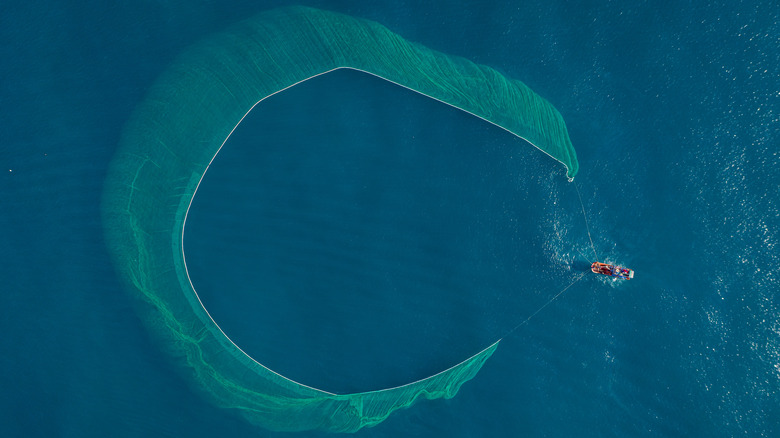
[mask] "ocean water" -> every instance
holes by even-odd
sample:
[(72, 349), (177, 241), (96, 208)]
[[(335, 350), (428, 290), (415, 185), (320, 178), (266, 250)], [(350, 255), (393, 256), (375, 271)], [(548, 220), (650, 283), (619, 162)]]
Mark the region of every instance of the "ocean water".
[[(653, 4), (642, 2), (465, 2), (423, 7), (415, 2), (318, 1), (308, 4), (376, 20), (414, 42), (491, 66), (524, 82), (555, 105), (566, 119), (581, 165), (576, 181), (584, 205), (559, 164), (504, 131), (461, 112), (372, 77), (344, 71), (317, 78), (269, 99), (242, 123), (207, 173), (186, 226), (185, 249), (192, 280), (218, 324), (246, 351), (272, 369), (301, 382), (337, 393), (378, 389), (425, 377), (477, 352), (522, 322), (589, 267), (593, 257), (582, 208), (599, 258), (634, 268), (636, 279), (619, 283), (587, 275), (507, 338), (481, 371), (453, 399), (420, 402), (359, 436), (776, 436), (780, 431), (780, 311), (778, 277), (780, 70), (780, 9), (772, 2), (696, 2)], [(42, 0), (4, 3), (0, 17), (0, 134), (0, 237), (4, 303), (0, 320), (0, 432), (4, 436), (275, 436), (200, 398), (148, 333), (114, 272), (102, 236), (99, 206), (105, 175), (123, 126), (157, 76), (185, 47), (246, 17), (289, 2), (55, 2)]]

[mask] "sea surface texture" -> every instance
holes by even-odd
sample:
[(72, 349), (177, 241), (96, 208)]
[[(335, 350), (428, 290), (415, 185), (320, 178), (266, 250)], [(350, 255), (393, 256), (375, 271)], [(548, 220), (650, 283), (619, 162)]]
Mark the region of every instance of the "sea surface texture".
[[(454, 365), (504, 338), (495, 353), (452, 399), (422, 400), (355, 435), (370, 437), (579, 436), (777, 436), (780, 432), (780, 175), (780, 9), (773, 1), (680, 3), (504, 1), (452, 2), (445, 7), (405, 1), (319, 1), (305, 5), (376, 21), (407, 40), (496, 69), (501, 75), (520, 80), (556, 107), (565, 121), (580, 165), (573, 183), (561, 164), (510, 133), (469, 114), (365, 73), (339, 69), (269, 97), (243, 120), (208, 169), (190, 209), (183, 244), (192, 283), (216, 324), (245, 352), (273, 370), (300, 383), (338, 394), (365, 392), (414, 382)], [(160, 76), (189, 48), (239, 22), (273, 8), (296, 4), (284, 1), (61, 2), (32, 0), (4, 4), (0, 16), (0, 240), (3, 306), (0, 311), (0, 435), (13, 437), (288, 436), (251, 423), (234, 408), (216, 405), (147, 325), (143, 303), (129, 293), (104, 238), (101, 200), (109, 170), (128, 122)], [(619, 282), (589, 272), (595, 258), (635, 269), (634, 280)], [(312, 430), (298, 436), (326, 436)]]

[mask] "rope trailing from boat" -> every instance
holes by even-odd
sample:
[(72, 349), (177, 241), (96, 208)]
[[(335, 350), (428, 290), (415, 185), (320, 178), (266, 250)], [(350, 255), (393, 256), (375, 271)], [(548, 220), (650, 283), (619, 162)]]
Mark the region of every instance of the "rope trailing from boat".
[(589, 228), (587, 217), (582, 199), (576, 181), (574, 181), (574, 184), (577, 194), (581, 207), (586, 227), (586, 229), (590, 242), (593, 251), (597, 262), (600, 260), (596, 252), (595, 248)]
[(544, 304), (529, 316), (525, 320), (518, 324), (510, 330), (503, 336), (498, 340), (502, 340), (527, 323), (540, 312), (546, 307), (554, 301), (566, 291), (583, 278), (587, 273), (580, 273), (571, 283), (556, 294)]

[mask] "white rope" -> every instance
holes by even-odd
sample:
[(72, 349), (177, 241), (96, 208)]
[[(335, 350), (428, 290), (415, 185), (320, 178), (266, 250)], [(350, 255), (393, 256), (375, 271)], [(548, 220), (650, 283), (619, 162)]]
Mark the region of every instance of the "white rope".
[(551, 303), (585, 276), (586, 273), (581, 273), (573, 282), (560, 291), (523, 321), (510, 330), (503, 336), (498, 340), (501, 340), (508, 336), (519, 328), (526, 324), (535, 316)]
[[(540, 312), (559, 297), (566, 291), (583, 278), (587, 273), (580, 273), (571, 283), (557, 293), (550, 299), (535, 311), (523, 321), (515, 326), (498, 340), (502, 340), (527, 323)], [(578, 188), (576, 182), (574, 182), (575, 189), (580, 203), (591, 247), (598, 262), (598, 258), (589, 228), (587, 217), (582, 199)], [(590, 261), (581, 251), (577, 250), (586, 260)]]
[(596, 261), (599, 261), (599, 259), (595, 249), (590, 231), (584, 206), (578, 187), (575, 180), (574, 184), (582, 210), (584, 221), (585, 221), (586, 229), (594, 255), (596, 256)]

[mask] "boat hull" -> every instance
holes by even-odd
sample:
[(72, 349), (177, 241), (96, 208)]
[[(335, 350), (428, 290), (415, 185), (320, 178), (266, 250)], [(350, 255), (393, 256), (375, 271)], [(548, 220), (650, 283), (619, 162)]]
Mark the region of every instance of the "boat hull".
[(615, 265), (611, 265), (606, 263), (594, 262), (591, 266), (592, 272), (599, 274), (621, 279), (629, 280), (633, 279), (634, 275), (634, 271), (633, 270)]

